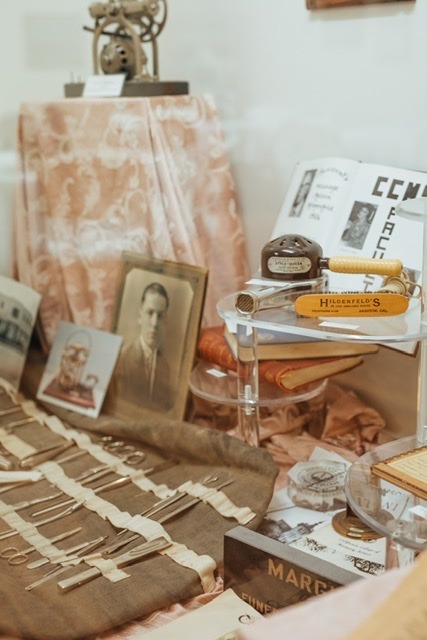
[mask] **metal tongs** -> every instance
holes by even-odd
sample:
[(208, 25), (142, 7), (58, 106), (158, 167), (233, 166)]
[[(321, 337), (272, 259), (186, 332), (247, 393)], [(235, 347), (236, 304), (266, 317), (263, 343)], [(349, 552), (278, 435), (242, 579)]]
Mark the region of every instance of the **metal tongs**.
[[(172, 543), (162, 536), (151, 541), (146, 542), (123, 554), (114, 559), (118, 569), (137, 562), (154, 552), (162, 550), (173, 545)], [(64, 593), (74, 588), (85, 584), (102, 574), (100, 569), (93, 567), (74, 576), (68, 579), (58, 582), (58, 588)]]

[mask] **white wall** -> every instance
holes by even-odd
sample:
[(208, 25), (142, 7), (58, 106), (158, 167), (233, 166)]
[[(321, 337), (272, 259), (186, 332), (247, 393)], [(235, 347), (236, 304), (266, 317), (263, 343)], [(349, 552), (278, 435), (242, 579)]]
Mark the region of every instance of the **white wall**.
[(189, 78), (193, 92), (213, 92), (220, 110), (248, 235), (253, 268), (257, 266), (260, 249), (271, 233), (292, 169), (297, 161), (331, 154), (414, 169), (427, 170), (427, 88), (424, 78), (427, 55), (427, 0), (308, 12), (304, 0), (270, 0), (266, 3), (247, 0), (171, 0), (170, 22), (163, 41), (162, 68), (166, 76)]
[[(192, 93), (211, 93), (216, 98), (232, 164), (249, 243), (252, 267), (256, 268), (261, 247), (269, 237), (293, 168), (297, 161), (331, 154), (421, 170), (427, 169), (427, 86), (425, 82), (427, 0), (314, 11), (306, 11), (305, 0), (168, 0), (169, 15), (165, 29), (159, 38), (161, 78), (165, 80), (183, 79), (189, 81)], [(92, 25), (88, 10), (91, 0), (21, 0), (8, 4), (7, 17), (0, 42), (2, 88), (0, 104), (0, 215), (4, 232), (0, 237), (0, 273), (7, 273), (9, 268), (11, 199), (10, 176), (15, 146), (15, 124), (20, 102), (62, 98), (64, 84), (71, 76), (85, 78), (92, 70), (91, 51), (92, 35), (83, 31), (83, 25)]]
[(0, 116), (0, 274), (11, 275), (11, 221), (13, 194), (13, 183), (18, 177), (16, 157), (16, 122), (21, 102), (41, 101), (62, 98), (64, 83), (69, 81), (71, 73), (84, 76), (91, 72), (91, 35), (83, 32), (82, 24), (91, 24), (87, 8), (90, 4), (83, 0), (37, 0), (18, 0), (8, 5), (4, 12), (5, 19), (0, 40), (0, 77), (1, 81)]
[[(168, 0), (169, 14), (167, 25), (159, 40), (161, 78), (165, 80), (189, 80), (192, 94), (211, 93), (216, 99), (232, 164), (249, 245), (252, 269), (256, 269), (262, 246), (269, 238), (294, 166), (298, 160), (333, 155), (421, 170), (427, 170), (427, 84), (425, 80), (427, 55), (427, 0), (314, 11), (306, 11), (305, 0)], [(92, 72), (91, 50), (92, 36), (81, 29), (84, 24), (91, 25), (88, 0), (20, 0), (8, 3), (0, 45), (0, 58), (2, 85), (0, 109), (0, 273), (9, 275), (11, 222), (16, 118), (21, 102), (57, 99), (63, 97), (63, 85), (71, 76), (85, 78)]]

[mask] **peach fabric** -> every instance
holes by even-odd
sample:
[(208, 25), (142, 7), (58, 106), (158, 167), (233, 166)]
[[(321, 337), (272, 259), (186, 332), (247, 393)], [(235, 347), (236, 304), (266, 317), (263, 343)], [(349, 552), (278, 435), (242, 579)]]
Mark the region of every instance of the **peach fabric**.
[(223, 581), (218, 577), (214, 591), (207, 593), (201, 595), (184, 602), (175, 604), (165, 609), (153, 613), (145, 618), (137, 620), (125, 625), (121, 628), (112, 630), (99, 635), (95, 640), (136, 640), (145, 634), (169, 623), (186, 614), (196, 610), (215, 599), (219, 595), (223, 592)]
[(243, 228), (217, 110), (211, 97), (205, 96), (163, 96), (154, 98), (77, 99), (22, 104), (19, 116), (18, 145), (22, 174), (16, 193), (14, 212), (14, 277), (42, 294), (40, 318), (47, 346), (51, 345), (59, 320), (66, 320), (110, 331), (119, 282), (120, 258), (123, 249), (161, 259), (201, 266), (210, 269), (204, 319), (206, 325), (218, 323), (216, 304), (221, 297), (242, 287), (249, 271)]
[[(286, 637), (296, 640), (346, 640), (348, 636), (357, 630), (360, 624), (372, 614), (390, 597), (396, 592), (411, 572), (411, 567), (404, 568), (389, 570), (384, 574), (357, 581), (334, 591), (310, 599), (306, 602), (289, 607), (268, 616), (263, 620), (252, 625), (247, 630), (237, 633), (238, 640), (281, 640)], [(387, 625), (387, 620), (384, 620), (384, 634), (376, 636), (379, 640), (398, 638)]]

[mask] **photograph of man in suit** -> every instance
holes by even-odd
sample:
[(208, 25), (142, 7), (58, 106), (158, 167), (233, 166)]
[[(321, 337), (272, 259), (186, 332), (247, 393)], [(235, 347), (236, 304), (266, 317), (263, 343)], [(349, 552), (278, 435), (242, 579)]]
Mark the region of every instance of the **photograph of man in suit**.
[(152, 282), (143, 289), (138, 315), (139, 334), (134, 340), (123, 347), (120, 357), (118, 368), (118, 391), (121, 397), (147, 408), (166, 410), (173, 405), (173, 396), (170, 379), (170, 367), (163, 348), (163, 335), (167, 320), (167, 314), (169, 307), (169, 296), (164, 286), (157, 282)]
[(300, 217), (301, 215), (306, 201), (316, 174), (316, 170), (307, 170), (304, 174), (293, 203), (289, 216), (292, 217)]

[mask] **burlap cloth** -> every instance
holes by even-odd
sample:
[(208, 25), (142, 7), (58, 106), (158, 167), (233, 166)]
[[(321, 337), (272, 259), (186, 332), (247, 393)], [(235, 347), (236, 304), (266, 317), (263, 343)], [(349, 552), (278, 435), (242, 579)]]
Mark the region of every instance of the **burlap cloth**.
[[(5, 559), (0, 559), (2, 574), (0, 585), (0, 633), (5, 636), (46, 640), (66, 640), (91, 637), (129, 621), (215, 588), (215, 580), (222, 572), (224, 533), (238, 524), (234, 518), (224, 517), (209, 505), (200, 502), (189, 511), (162, 525), (174, 542), (184, 545), (199, 557), (209, 556), (213, 574), (203, 584), (197, 571), (180, 565), (169, 557), (157, 554), (125, 569), (129, 577), (113, 584), (103, 577), (66, 593), (59, 592), (55, 579), (31, 591), (26, 591), (24, 587), (46, 574), (46, 567), (28, 571), (25, 564), (11, 567)], [(147, 452), (146, 466), (150, 466), (168, 458), (178, 459), (180, 463), (151, 477), (156, 484), (164, 483), (173, 488), (188, 480), (198, 481), (209, 474), (225, 473), (234, 481), (222, 490), (237, 507), (249, 507), (256, 515), (247, 526), (255, 529), (265, 513), (272, 495), (278, 468), (266, 451), (250, 447), (224, 433), (185, 422), (172, 422), (154, 418), (133, 422), (125, 422), (104, 415), (96, 420), (46, 405), (42, 408), (47, 414), (54, 413), (75, 428), (130, 438)], [(82, 532), (63, 543), (61, 548), (105, 534), (112, 540), (116, 532), (111, 524), (84, 507), (59, 521), (44, 525), (40, 530), (47, 538), (81, 525)], [(152, 494), (142, 492), (134, 483), (107, 493), (103, 497), (125, 511), (136, 515), (157, 500)], [(4, 493), (0, 497), (9, 504), (49, 493), (48, 483), (43, 481)], [(19, 437), (39, 449), (56, 435), (50, 433), (42, 424), (19, 427)], [(63, 467), (70, 476), (75, 476), (82, 470), (95, 464), (88, 454)], [(11, 545), (23, 548), (29, 545), (18, 536), (0, 542), (0, 550)], [(22, 518), (30, 520), (33, 508), (19, 512)], [(68, 577), (80, 571), (81, 567), (75, 567), (59, 578)]]

